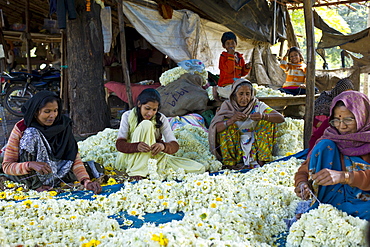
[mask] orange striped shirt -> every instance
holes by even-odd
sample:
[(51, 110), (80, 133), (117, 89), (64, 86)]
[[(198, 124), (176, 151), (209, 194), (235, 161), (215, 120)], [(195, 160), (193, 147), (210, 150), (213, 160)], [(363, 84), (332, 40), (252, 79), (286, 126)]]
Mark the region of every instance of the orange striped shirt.
[(296, 64), (288, 63), (285, 59), (284, 57), (284, 60), (281, 60), (280, 68), (282, 68), (286, 74), (287, 75), (286, 80), (282, 87), (283, 88), (293, 89), (298, 88), (301, 84), (305, 84), (306, 65), (302, 62), (298, 63), (300, 64)]
[[(10, 175), (24, 175), (29, 173), (32, 171), (29, 167), (29, 162), (18, 162), (19, 156), (19, 147), (20, 139), (22, 138), (24, 130), (27, 128), (25, 124), (23, 119), (16, 123), (11, 133), (6, 147), (3, 161), (2, 166), (4, 173)], [(89, 176), (83, 163), (78, 152), (76, 158), (72, 166), (72, 170), (75, 175), (80, 182), (85, 179), (89, 179)]]

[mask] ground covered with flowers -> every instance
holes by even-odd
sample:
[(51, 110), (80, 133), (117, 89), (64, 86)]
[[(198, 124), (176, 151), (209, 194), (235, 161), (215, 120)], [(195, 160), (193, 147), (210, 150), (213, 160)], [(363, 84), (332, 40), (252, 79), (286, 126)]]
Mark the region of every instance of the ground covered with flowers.
[[(299, 201), (294, 192), (293, 177), (302, 161), (294, 157), (282, 158), (302, 150), (303, 120), (286, 118), (286, 122), (278, 125), (278, 138), (274, 158), (279, 160), (247, 172), (238, 172), (227, 170), (220, 171), (221, 165), (209, 151), (207, 133), (204, 129), (190, 125), (174, 130), (181, 147), (176, 155), (193, 159), (209, 167), (209, 172), (202, 174), (186, 174), (182, 171), (168, 171), (164, 176), (155, 173), (155, 160), (150, 160), (151, 178), (133, 183), (128, 182), (123, 171), (117, 171), (114, 164), (117, 153), (115, 146), (117, 130), (107, 129), (78, 143), (80, 154), (84, 161), (93, 160), (104, 165), (106, 179), (102, 182), (104, 192), (100, 195), (94, 195), (89, 191), (73, 191), (81, 189), (79, 184), (64, 186), (60, 191), (38, 192), (25, 189), (22, 185), (3, 180), (3, 189), (0, 193), (0, 246), (155, 246), (326, 246), (364, 246), (364, 235), (367, 222), (341, 212), (329, 205), (322, 204), (319, 208), (302, 215), (301, 219), (293, 224), (289, 232), (284, 220), (293, 218)], [(162, 219), (161, 224), (150, 218)]]

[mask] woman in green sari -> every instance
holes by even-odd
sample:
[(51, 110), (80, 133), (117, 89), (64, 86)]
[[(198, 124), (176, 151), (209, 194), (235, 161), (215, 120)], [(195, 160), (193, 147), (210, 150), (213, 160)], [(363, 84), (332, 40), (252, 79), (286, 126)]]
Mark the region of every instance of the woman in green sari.
[(137, 106), (131, 110), (125, 112), (122, 116), (116, 144), (117, 150), (121, 152), (117, 157), (116, 168), (126, 171), (129, 176), (135, 180), (140, 180), (148, 176), (149, 171), (148, 166), (149, 162), (156, 160), (157, 170), (158, 173), (164, 173), (165, 170), (171, 168), (176, 171), (181, 168), (188, 173), (203, 173), (205, 169), (204, 165), (192, 160), (180, 157), (169, 155), (178, 152), (179, 146), (166, 117), (159, 112), (160, 106), (160, 94), (154, 89), (144, 89), (137, 98)]

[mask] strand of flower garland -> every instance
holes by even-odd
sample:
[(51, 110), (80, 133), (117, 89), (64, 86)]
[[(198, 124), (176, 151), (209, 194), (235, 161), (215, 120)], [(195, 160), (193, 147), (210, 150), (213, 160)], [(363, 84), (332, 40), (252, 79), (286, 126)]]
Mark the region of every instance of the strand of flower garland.
[[(320, 204), (321, 204), (320, 200), (319, 200), (310, 188), (308, 188), (308, 190), (313, 198)], [(301, 191), (301, 195), (303, 195), (304, 189), (303, 187), (304, 185), (302, 182), (300, 186)]]
[[(71, 186), (61, 178), (55, 174), (51, 173), (53, 174), (49, 174), (53, 177), (58, 179), (68, 187), (72, 190), (76, 189), (72, 186)], [(20, 179), (20, 181), (21, 181), (37, 176), (37, 174), (33, 174), (35, 175), (31, 175), (27, 177)], [(53, 186), (50, 186), (53, 188), (54, 187), (54, 183), (53, 181)]]

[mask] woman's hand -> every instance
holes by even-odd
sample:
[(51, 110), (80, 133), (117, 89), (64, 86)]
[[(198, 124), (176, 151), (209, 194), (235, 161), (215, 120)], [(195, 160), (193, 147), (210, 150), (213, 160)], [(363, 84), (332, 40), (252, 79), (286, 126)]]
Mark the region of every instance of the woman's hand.
[(312, 179), (314, 180), (316, 184), (324, 186), (333, 185), (343, 182), (344, 174), (344, 172), (340, 171), (332, 170), (325, 168), (316, 173), (312, 175)]
[(250, 114), (250, 118), (254, 121), (258, 121), (263, 120), (264, 116), (264, 114), (260, 113), (252, 113), (254, 114)]
[(151, 151), (151, 147), (147, 144), (143, 142), (140, 142), (138, 145), (138, 151), (141, 152), (149, 152)]
[(297, 187), (296, 187), (294, 191), (298, 197), (299, 197), (304, 200), (308, 200), (310, 196), (310, 187), (308, 183), (309, 182), (300, 182)]
[(151, 151), (151, 152), (153, 156), (157, 154), (165, 149), (165, 147), (163, 143), (156, 143), (154, 144), (150, 147)]
[(89, 190), (93, 191), (95, 194), (99, 194), (102, 190), (102, 189), (101, 185), (97, 182), (94, 182), (90, 181), (86, 183), (85, 186), (86, 189)]
[(252, 64), (253, 63), (249, 62), (245, 64), (245, 68), (247, 69), (251, 69), (252, 68)]
[(47, 163), (43, 162), (40, 162), (32, 161), (28, 163), (28, 167), (32, 170), (33, 170), (42, 175), (48, 174), (53, 172), (51, 168)]
[(231, 123), (235, 123), (237, 121), (245, 121), (247, 119), (247, 115), (241, 112), (237, 112), (229, 119), (233, 122)]

